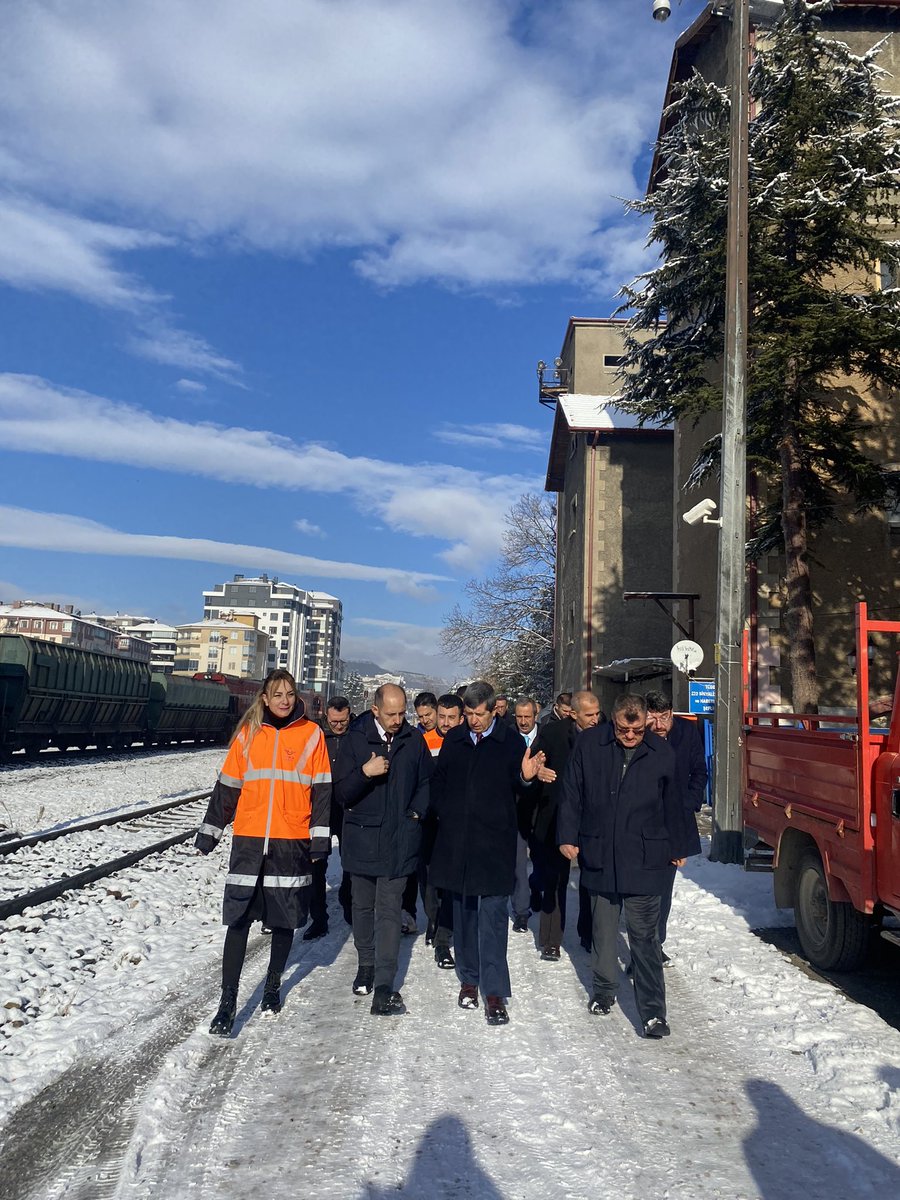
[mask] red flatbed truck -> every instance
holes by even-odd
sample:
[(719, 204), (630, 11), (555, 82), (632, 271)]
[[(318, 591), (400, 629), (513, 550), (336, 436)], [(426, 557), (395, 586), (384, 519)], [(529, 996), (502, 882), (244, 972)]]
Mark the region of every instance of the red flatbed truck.
[[(900, 622), (869, 620), (866, 605), (860, 603), (856, 615), (857, 713), (849, 716), (748, 712), (745, 720), (743, 815), (747, 845), (756, 842), (749, 854), (747, 867), (759, 869), (767, 862), (774, 871), (775, 904), (793, 908), (800, 942), (810, 962), (825, 969), (852, 970), (864, 960), (873, 924), (886, 915), (900, 918), (900, 671), (895, 682), (889, 729), (872, 728), (869, 713), (869, 651), (871, 634), (900, 635)], [(900, 945), (900, 933), (884, 928), (881, 935)]]

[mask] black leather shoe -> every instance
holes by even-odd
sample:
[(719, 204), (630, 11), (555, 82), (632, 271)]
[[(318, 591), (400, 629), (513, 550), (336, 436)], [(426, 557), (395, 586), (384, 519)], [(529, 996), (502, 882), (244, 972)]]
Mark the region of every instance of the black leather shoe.
[(237, 991), (236, 987), (225, 987), (222, 991), (219, 1009), (215, 1015), (209, 1029), (209, 1033), (218, 1036), (227, 1037), (231, 1034), (236, 1014)]
[(509, 1023), (508, 1013), (501, 997), (497, 996), (486, 996), (486, 1019), (488, 1024), (493, 1025), (501, 1025)]
[(588, 1011), (593, 1015), (607, 1015), (611, 1012), (614, 1005), (614, 1000), (607, 999), (601, 996), (595, 995), (588, 1004)]
[(451, 969), (455, 967), (455, 961), (448, 947), (436, 947), (434, 954), (435, 962), (440, 969)]
[(370, 1010), (372, 1015), (390, 1016), (404, 1014), (406, 1010), (401, 994), (385, 986), (380, 986), (375, 989)]
[(541, 960), (549, 962), (559, 962), (561, 956), (560, 947), (549, 945), (542, 949), (541, 956)]
[(374, 966), (363, 966), (361, 965), (353, 982), (352, 989), (354, 994), (359, 995), (367, 995), (372, 992), (374, 981)]
[(512, 931), (518, 933), (528, 933), (528, 916), (516, 916), (513, 922)]
[(467, 984), (462, 984), (458, 997), (458, 1006), (464, 1009), (476, 1009), (479, 1005), (478, 990), (477, 985)]
[(427, 925), (425, 943), (426, 941), (426, 946), (433, 946), (434, 944), (436, 933), (436, 926), (434, 922), (429, 921)]
[(279, 1013), (282, 1007), (280, 993), (281, 975), (273, 971), (268, 971), (265, 981), (263, 996), (261, 1004), (261, 1011), (266, 1012)]
[(670, 1028), (665, 1018), (655, 1017), (648, 1020), (644, 1025), (643, 1030), (643, 1034), (645, 1038), (659, 1039), (670, 1035)]
[(328, 932), (328, 923), (321, 924), (314, 922), (303, 934), (302, 941), (308, 941), (315, 940), (326, 936)]

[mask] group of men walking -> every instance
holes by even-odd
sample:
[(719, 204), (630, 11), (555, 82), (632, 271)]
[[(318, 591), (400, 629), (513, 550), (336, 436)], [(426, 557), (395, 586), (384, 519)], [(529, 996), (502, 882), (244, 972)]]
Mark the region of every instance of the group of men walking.
[[(591, 1014), (610, 1013), (619, 983), (617, 936), (620, 916), (624, 910), (637, 1008), (645, 1037), (668, 1035), (662, 949), (676, 868), (701, 848), (693, 813), (701, 805), (706, 782), (705, 756), (695, 724), (673, 716), (671, 701), (661, 694), (619, 696), (607, 721), (593, 692), (562, 693), (540, 725), (535, 701), (522, 696), (512, 710), (487, 682), (477, 681), (460, 696), (416, 696), (417, 729), (405, 720), (407, 697), (401, 688), (388, 684), (377, 690), (370, 710), (351, 723), (346, 700), (329, 701), (326, 734), (334, 785), (333, 832), (339, 832), (344, 881), (338, 897), (352, 924), (358, 960), (353, 993), (372, 996), (371, 1013), (388, 1016), (406, 1011), (396, 984), (401, 936), (414, 920), (417, 893), (422, 895), (437, 967), (457, 969), (460, 1008), (476, 1009), (483, 998), (488, 1023), (506, 1024), (511, 986), (507, 957), (510, 900), (515, 932), (527, 932), (531, 909), (539, 911), (539, 943), (544, 961), (559, 961), (571, 863), (580, 865), (579, 937), (592, 954)], [(314, 875), (311, 938), (326, 932), (324, 865)]]

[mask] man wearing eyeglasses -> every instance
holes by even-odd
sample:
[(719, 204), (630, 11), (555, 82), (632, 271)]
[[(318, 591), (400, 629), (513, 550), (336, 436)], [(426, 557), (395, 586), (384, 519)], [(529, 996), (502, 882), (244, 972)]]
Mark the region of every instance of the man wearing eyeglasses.
[(576, 740), (564, 775), (557, 827), (561, 854), (571, 861), (580, 855), (581, 879), (591, 896), (593, 993), (588, 1010), (595, 1015), (606, 1015), (613, 1009), (620, 976), (616, 944), (620, 913), (624, 910), (632, 961), (636, 1004), (645, 1038), (660, 1038), (668, 1035), (664, 976), (658, 932), (660, 904), (672, 866), (681, 866), (690, 850), (681, 800), (677, 789), (675, 755), (667, 742), (648, 729), (646, 702), (641, 696), (626, 693), (615, 699), (610, 723), (585, 730)]

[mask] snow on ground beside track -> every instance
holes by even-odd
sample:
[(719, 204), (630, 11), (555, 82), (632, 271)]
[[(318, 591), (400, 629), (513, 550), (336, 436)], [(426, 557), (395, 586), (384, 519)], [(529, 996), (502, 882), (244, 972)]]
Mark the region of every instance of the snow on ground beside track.
[[(509, 936), (513, 989), (509, 1027), (489, 1029), (481, 1013), (457, 1009), (455, 974), (438, 970), (423, 938), (403, 940), (400, 984), (410, 1012), (396, 1019), (374, 1018), (350, 990), (356, 958), (332, 891), (330, 934), (318, 942), (296, 940), (286, 976), (284, 1012), (264, 1019), (258, 1012), (266, 942), (256, 937), (242, 984), (236, 1038), (223, 1043), (205, 1034), (216, 1000), (221, 946), (220, 905), (228, 842), (206, 860), (183, 848), (94, 886), (83, 902), (49, 905), (0, 924), (0, 1004), (14, 1003), (0, 1034), (0, 1151), (14, 1134), (21, 1105), (75, 1063), (107, 1071), (119, 1043), (139, 1058), (142, 1022), (165, 1007), (186, 1009), (195, 1031), (178, 1040), (142, 1096), (118, 1200), (198, 1195), (213, 1200), (252, 1196), (354, 1200), (401, 1196), (409, 1200), (545, 1200), (767, 1197), (881, 1197), (900, 1194), (900, 1034), (832, 988), (799, 972), (783, 954), (750, 931), (790, 919), (772, 907), (770, 877), (694, 858), (676, 886), (669, 942), (677, 963), (666, 974), (673, 1036), (659, 1043), (639, 1039), (630, 986), (623, 975), (619, 1005), (607, 1019), (588, 1015), (589, 963), (570, 924), (561, 963), (541, 963), (531, 934)], [(163, 786), (167, 792), (197, 787), (170, 768)], [(338, 862), (332, 855), (329, 882), (337, 884)]]
[(60, 756), (59, 762), (49, 758), (23, 768), (8, 766), (0, 769), (0, 829), (5, 827), (23, 834), (63, 826), (84, 816), (101, 814), (211, 788), (225, 752), (220, 748), (128, 754), (107, 758), (96, 758), (85, 755)]

